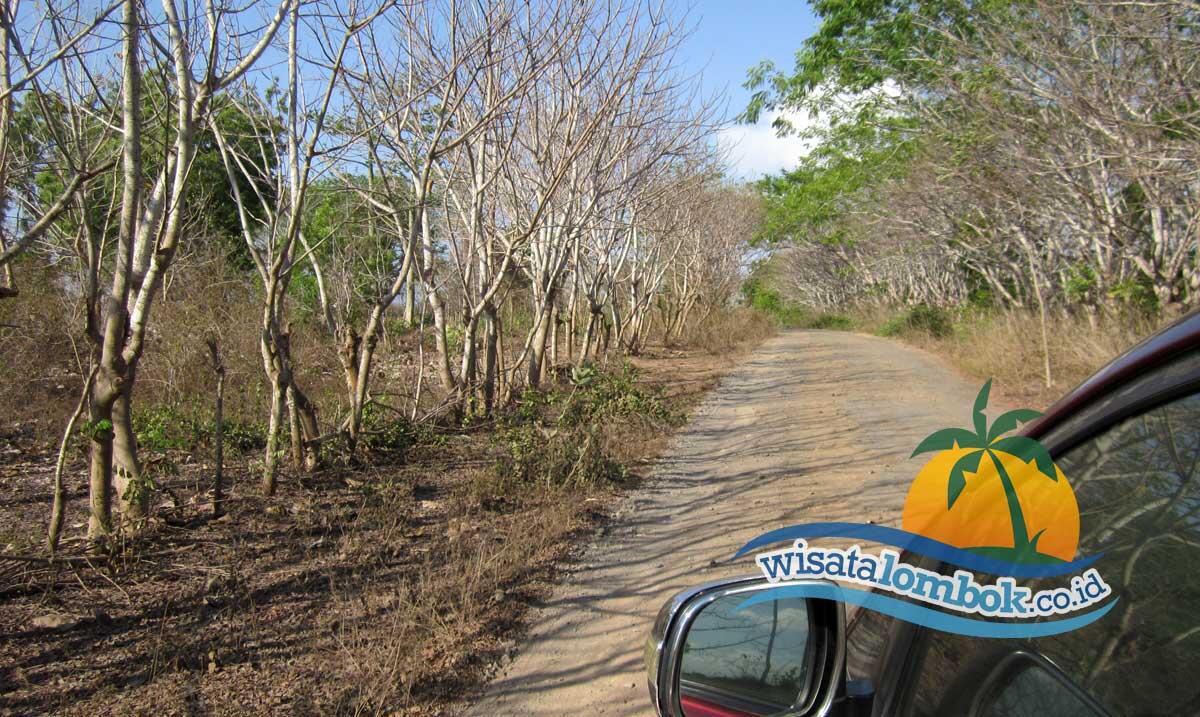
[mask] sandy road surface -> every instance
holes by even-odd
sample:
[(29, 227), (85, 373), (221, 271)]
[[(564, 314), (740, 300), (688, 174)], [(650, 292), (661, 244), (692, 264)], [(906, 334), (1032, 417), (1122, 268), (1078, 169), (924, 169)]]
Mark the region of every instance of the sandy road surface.
[(650, 715), (642, 663), (643, 640), (659, 607), (674, 591), (722, 576), (755, 572), (751, 559), (729, 560), (745, 541), (768, 529), (817, 520), (847, 520), (897, 524), (907, 486), (920, 464), (907, 458), (918, 441), (937, 427), (969, 424), (970, 407), (977, 389), (929, 355), (883, 339), (838, 332), (801, 331), (782, 334), (767, 342), (724, 378), (678, 437), (645, 485), (626, 499), (606, 535), (586, 550), (558, 590), (532, 618), (530, 633), (514, 661), (492, 681), (483, 697), (466, 713), (474, 717), (565, 715)]

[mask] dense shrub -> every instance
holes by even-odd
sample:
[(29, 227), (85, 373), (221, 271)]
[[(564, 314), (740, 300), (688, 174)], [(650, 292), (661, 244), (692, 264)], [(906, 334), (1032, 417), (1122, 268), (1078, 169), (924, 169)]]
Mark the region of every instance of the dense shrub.
[(768, 288), (761, 279), (751, 278), (746, 281), (742, 290), (745, 303), (755, 313), (768, 317), (778, 327), (788, 329), (799, 328), (835, 330), (850, 330), (854, 328), (854, 322), (847, 315), (831, 313), (817, 313), (810, 309), (787, 300), (778, 291)]
[(569, 385), (541, 391), (527, 390), (513, 408), (501, 416), (495, 440), (502, 450), (494, 468), (502, 481), (572, 487), (594, 485), (623, 478), (626, 472), (617, 457), (611, 428), (614, 423), (671, 426), (681, 424), (685, 417), (670, 407), (661, 390), (649, 388), (640, 382), (637, 370), (626, 362), (618, 371), (604, 371), (589, 365), (573, 371)]
[[(176, 404), (157, 404), (135, 411), (132, 420), (133, 427), (140, 449), (162, 454), (174, 450), (193, 450), (212, 447), (213, 427), (212, 415), (200, 410)], [(260, 449), (266, 445), (266, 426), (258, 423), (226, 418), (223, 422), (224, 447), (243, 452)]]
[(854, 327), (854, 322), (850, 317), (840, 314), (820, 314), (805, 320), (799, 328), (804, 328), (834, 330), (852, 330)]
[(923, 334), (937, 338), (947, 337), (953, 333), (953, 323), (949, 314), (942, 309), (921, 304), (911, 308), (901, 314), (896, 316), (882, 324), (877, 331), (878, 336), (895, 337), (916, 334)]
[(496, 463), (496, 470), (501, 480), (522, 483), (538, 483), (548, 486), (580, 487), (619, 479), (624, 476), (624, 470), (619, 463), (610, 458), (605, 448), (601, 426), (595, 425), (544, 427), (533, 423), (503, 428), (498, 437), (505, 450)]
[(404, 416), (371, 402), (363, 406), (362, 445), (373, 453), (391, 457), (403, 456), (418, 440), (418, 428)]
[(632, 364), (625, 362), (619, 371), (597, 371), (582, 384), (576, 383), (571, 391), (562, 401), (563, 408), (558, 422), (570, 425), (579, 425), (617, 416), (649, 421), (653, 423), (674, 425), (682, 421), (681, 417), (668, 406), (660, 390), (652, 390), (639, 383), (638, 372)]

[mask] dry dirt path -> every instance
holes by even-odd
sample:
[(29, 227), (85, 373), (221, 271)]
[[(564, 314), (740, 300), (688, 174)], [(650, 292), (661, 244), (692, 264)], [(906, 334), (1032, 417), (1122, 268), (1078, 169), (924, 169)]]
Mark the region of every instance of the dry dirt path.
[(755, 572), (750, 559), (728, 560), (744, 542), (762, 532), (803, 521), (846, 520), (896, 524), (907, 486), (919, 465), (907, 458), (919, 440), (937, 427), (968, 424), (970, 408), (977, 388), (930, 355), (888, 340), (841, 332), (795, 331), (771, 339), (725, 376), (683, 429), (644, 485), (624, 501), (604, 537), (586, 549), (552, 597), (533, 615), (529, 635), (513, 662), (491, 682), (485, 693), (467, 713), (473, 717), (568, 715), (651, 715), (642, 664), (643, 643), (657, 609), (674, 591), (722, 576)]

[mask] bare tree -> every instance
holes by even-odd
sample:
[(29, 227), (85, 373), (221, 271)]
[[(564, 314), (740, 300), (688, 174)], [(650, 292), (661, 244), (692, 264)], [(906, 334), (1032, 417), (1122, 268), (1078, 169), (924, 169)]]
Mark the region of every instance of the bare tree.
[[(96, 147), (82, 154), (64, 146), (48, 153), (44, 148), (29, 148), (24, 153), (15, 146), (22, 143), (15, 130), (17, 98), (46, 112), (56, 99), (41, 78), (56, 75), (65, 77), (64, 65), (78, 62), (94, 50), (95, 31), (120, 6), (119, 2), (101, 8), (90, 17), (79, 4), (50, 4), (40, 12), (27, 12), (18, 0), (6, 0), (0, 7), (0, 187), (0, 217), (9, 219), (14, 208), (27, 214), (17, 225), (22, 228), (12, 236), (8, 235), (10, 223), (6, 221), (0, 232), (0, 266), (4, 271), (4, 282), (0, 284), (0, 299), (15, 296), (19, 291), (11, 264), (50, 230), (56, 220), (69, 209), (77, 194), (88, 182), (112, 166), (111, 160), (95, 157)], [(62, 189), (54, 197), (40, 197), (36, 192), (14, 197), (14, 189), (24, 184), (37, 165), (56, 160), (63, 164), (56, 169), (62, 178)], [(52, 143), (69, 142), (71, 138), (63, 128), (44, 137)]]
[(226, 368), (216, 339), (210, 336), (206, 341), (211, 366), (216, 378), (214, 401), (213, 435), (214, 465), (212, 489), (213, 497), (213, 518), (219, 518), (225, 513), (224, 500), (224, 397), (226, 374)]
[[(278, 120), (268, 104), (257, 99), (252, 87), (245, 87), (240, 95), (255, 106), (242, 110), (256, 127), (260, 139), (257, 157), (243, 157), (236, 153), (217, 122), (211, 122), (238, 210), (244, 240), (263, 285), (262, 338), (261, 342), (262, 364), (271, 389), (268, 435), (263, 464), (262, 493), (272, 496), (276, 487), (279, 463), (278, 437), (285, 421), (285, 407), (289, 411), (293, 460), (297, 468), (313, 469), (316, 465), (319, 430), (315, 408), (298, 384), (291, 348), (291, 333), (286, 313), (287, 290), (297, 263), (296, 251), (301, 242), (305, 202), (314, 172), (314, 161), (328, 149), (323, 142), (332, 101), (342, 80), (343, 66), (353, 38), (381, 12), (381, 8), (364, 12), (352, 6), (343, 16), (316, 5), (303, 15), (298, 4), (291, 8), (285, 50), (288, 72), (282, 98), (283, 117)], [(316, 99), (305, 98), (300, 38), (309, 26), (313, 30), (308, 42), (324, 48), (328, 61), (316, 63), (315, 69), (321, 78)], [(239, 187), (239, 177), (245, 177), (257, 193), (257, 204), (263, 208), (261, 217), (252, 216)], [(274, 141), (276, 122), (284, 135), (281, 142)], [(305, 245), (305, 255), (311, 255), (314, 248)]]
[[(92, 517), (88, 533), (97, 541), (112, 530), (109, 508), (109, 483), (115, 483), (125, 525), (135, 529), (146, 516), (150, 487), (141, 470), (131, 419), (131, 405), (138, 363), (144, 351), (150, 313), (165, 273), (173, 261), (181, 237), (185, 191), (199, 129), (205, 124), (214, 97), (244, 74), (265, 51), (292, 5), (285, 1), (262, 28), (250, 49), (240, 53), (235, 46), (245, 39), (232, 26), (243, 13), (223, 11), (212, 5), (180, 11), (174, 0), (164, 0), (156, 21), (150, 23), (139, 0), (122, 2), (120, 68), (121, 188), (115, 259), (110, 290), (103, 309), (97, 372), (91, 396), (92, 453), (91, 486)], [(146, 177), (142, 148), (148, 140), (143, 119), (143, 52), (149, 52), (170, 71), (171, 86), (162, 88), (172, 103), (167, 110), (173, 124), (170, 153), (154, 177)]]

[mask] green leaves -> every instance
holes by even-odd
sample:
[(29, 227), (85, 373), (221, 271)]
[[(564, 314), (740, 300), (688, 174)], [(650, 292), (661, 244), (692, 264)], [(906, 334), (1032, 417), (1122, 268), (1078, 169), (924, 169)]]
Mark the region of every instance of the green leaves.
[(1042, 416), (1041, 412), (1031, 409), (1016, 409), (1003, 414), (994, 421), (987, 437), (987, 443), (991, 443), (1001, 436), (1015, 429), (1019, 424), (1028, 422)]
[(79, 429), (80, 434), (94, 441), (104, 441), (111, 440), (113, 436), (113, 424), (111, 420), (105, 419), (94, 421), (88, 420), (82, 424)]
[(927, 437), (919, 444), (910, 457), (929, 452), (938, 452), (953, 449), (956, 443), (959, 447), (983, 449), (985, 445), (977, 435), (965, 429), (957, 428), (946, 428), (935, 432)]
[(1037, 440), (1024, 436), (1011, 436), (994, 442), (989, 446), (994, 450), (1004, 452), (1019, 458), (1025, 462), (1034, 461), (1040, 472), (1052, 480), (1057, 481), (1057, 472), (1054, 462), (1047, 449)]
[(746, 113), (753, 122), (757, 111), (778, 107), (797, 108), (828, 90), (841, 95), (865, 92), (890, 80), (919, 81), (928, 76), (927, 57), (948, 59), (944, 30), (949, 29), (959, 34), (970, 34), (975, 19), (986, 2), (979, 0), (816, 0), (811, 6), (821, 21), (815, 33), (805, 40), (796, 54), (794, 69), (787, 74), (764, 62), (748, 72), (745, 88), (763, 93), (751, 103)]
[(966, 486), (965, 472), (977, 473), (982, 456), (987, 452), (981, 449), (967, 454), (958, 460), (952, 468), (949, 477), (948, 485), (947, 508), (952, 508)]
[(755, 239), (756, 244), (774, 245), (788, 242), (830, 246), (848, 246), (863, 238), (863, 228), (855, 222), (849, 208), (867, 200), (878, 187), (902, 175), (915, 149), (912, 143), (905, 140), (903, 128), (874, 125), (868, 127), (844, 126), (805, 133), (811, 139), (819, 139), (819, 146), (806, 156), (799, 158), (796, 167), (779, 175), (766, 177), (754, 185), (765, 200), (766, 215)]
[(988, 436), (987, 427), (987, 419), (983, 412), (987, 407), (992, 380), (988, 379), (981, 389), (976, 398), (973, 409), (973, 420), (976, 433), (979, 439), (980, 443), (986, 445)]

